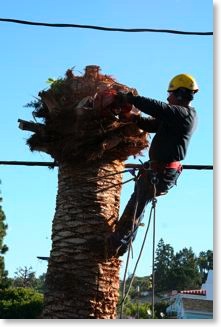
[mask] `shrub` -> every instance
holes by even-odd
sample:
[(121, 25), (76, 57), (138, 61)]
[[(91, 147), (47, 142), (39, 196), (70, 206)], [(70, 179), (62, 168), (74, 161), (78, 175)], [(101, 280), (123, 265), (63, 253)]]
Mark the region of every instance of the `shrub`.
[(0, 319), (38, 319), (42, 311), (43, 305), (43, 294), (37, 293), (34, 289), (18, 287), (19, 288), (11, 288), (0, 290)]

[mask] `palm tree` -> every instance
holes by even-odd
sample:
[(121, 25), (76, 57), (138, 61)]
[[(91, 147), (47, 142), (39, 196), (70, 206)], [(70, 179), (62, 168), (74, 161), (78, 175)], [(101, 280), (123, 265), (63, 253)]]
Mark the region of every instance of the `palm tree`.
[[(118, 300), (120, 259), (109, 247), (106, 239), (115, 231), (118, 221), (122, 174), (124, 163), (128, 156), (137, 154), (147, 146), (147, 135), (132, 123), (122, 123), (117, 116), (117, 108), (111, 108), (107, 100), (110, 95), (119, 90), (130, 91), (136, 94), (136, 90), (120, 84), (110, 76), (101, 74), (98, 66), (90, 65), (85, 68), (84, 76), (75, 76), (72, 70), (67, 70), (64, 78), (56, 80), (50, 80), (51, 86), (45, 91), (40, 92), (37, 100), (28, 105), (35, 108), (33, 112), (35, 122), (29, 122), (19, 119), (21, 129), (32, 131), (32, 135), (27, 142), (31, 150), (43, 151), (51, 155), (54, 159), (58, 166), (58, 190), (56, 202), (56, 210), (52, 227), (52, 245), (46, 277), (46, 286), (43, 318), (71, 319), (116, 319), (116, 307)], [(41, 123), (36, 122), (36, 118), (41, 119)]]

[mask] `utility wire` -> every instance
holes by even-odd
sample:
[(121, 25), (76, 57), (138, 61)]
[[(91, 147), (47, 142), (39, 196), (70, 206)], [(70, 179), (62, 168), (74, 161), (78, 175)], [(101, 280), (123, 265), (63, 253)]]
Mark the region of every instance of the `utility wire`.
[(0, 165), (17, 165), (34, 166), (45, 166), (52, 167), (59, 166), (56, 163), (52, 162), (41, 162), (33, 161), (35, 162), (29, 161), (0, 161)]
[(41, 26), (50, 27), (71, 28), (75, 28), (92, 29), (105, 31), (124, 32), (147, 32), (168, 33), (174, 34), (193, 35), (213, 35), (213, 32), (200, 32), (182, 31), (167, 29), (163, 29), (141, 28), (115, 28), (100, 26), (89, 25), (73, 24), (69, 24), (53, 23), (37, 22), (22, 20), (7, 18), (0, 18), (0, 22), (14, 23), (21, 24), (30, 25)]
[[(25, 161), (0, 161), (0, 165), (15, 165), (34, 166), (45, 166), (53, 168), (59, 165), (55, 162), (51, 162)], [(183, 169), (188, 169), (205, 170), (213, 170), (213, 165), (182, 165)], [(128, 168), (133, 168), (137, 169), (141, 168), (142, 165), (140, 164), (125, 164), (125, 167)]]
[[(189, 169), (206, 170), (213, 170), (213, 165), (186, 165), (184, 164), (182, 165), (183, 169)], [(142, 164), (125, 164), (126, 169), (127, 168), (131, 168), (138, 169), (142, 167)]]

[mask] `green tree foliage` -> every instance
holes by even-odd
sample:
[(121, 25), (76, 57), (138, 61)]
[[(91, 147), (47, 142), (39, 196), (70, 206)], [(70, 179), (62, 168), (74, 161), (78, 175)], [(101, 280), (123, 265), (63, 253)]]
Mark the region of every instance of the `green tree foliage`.
[(45, 283), (46, 273), (43, 273), (43, 274), (39, 276), (36, 280), (36, 284), (35, 288), (38, 292), (43, 293), (44, 293), (45, 289)]
[(128, 318), (141, 319), (149, 319), (150, 317), (150, 315), (148, 315), (148, 312), (151, 311), (151, 304), (147, 302), (146, 303), (127, 301), (124, 306), (124, 317), (128, 319)]
[(185, 248), (175, 254), (172, 246), (168, 244), (165, 244), (163, 240), (161, 239), (158, 244), (156, 251), (155, 264), (155, 290), (159, 292), (171, 290), (199, 289), (202, 284), (206, 279), (205, 276), (207, 276), (208, 270), (213, 268), (213, 253), (210, 249), (206, 252), (200, 252), (199, 258), (194, 254), (191, 246), (189, 249)]
[[(8, 281), (7, 277), (8, 273), (5, 269), (4, 256), (4, 254), (8, 251), (8, 247), (4, 244), (4, 237), (6, 236), (7, 224), (5, 223), (6, 217), (2, 209), (2, 207), (0, 204), (0, 289), (1, 289), (8, 286)], [(0, 203), (2, 202), (2, 198), (0, 196)]]
[(166, 313), (166, 309), (169, 305), (170, 303), (167, 301), (159, 301), (161, 302), (156, 302), (154, 305), (154, 315), (155, 319), (165, 319), (167, 314)]
[[(147, 301), (145, 297), (140, 296), (140, 294), (137, 294), (134, 298), (128, 297), (124, 303), (123, 318), (146, 319), (152, 319), (152, 303), (151, 301)], [(169, 305), (169, 302), (165, 301), (160, 301), (155, 303), (154, 308), (154, 319), (164, 319), (166, 316), (166, 309)], [(120, 313), (121, 309), (119, 305), (118, 310), (118, 316), (120, 316)]]
[(36, 277), (36, 273), (33, 271), (31, 266), (29, 267), (25, 266), (25, 267), (22, 268), (22, 267), (17, 268), (16, 273), (15, 271), (14, 278), (10, 280), (13, 287), (33, 288), (35, 290), (41, 293), (43, 293), (45, 286), (45, 278), (46, 274), (44, 273), (38, 277)]
[(201, 275), (199, 270), (197, 257), (196, 256), (193, 252), (191, 248), (187, 249), (188, 248), (184, 248), (184, 249), (178, 252), (174, 257), (173, 264), (168, 282), (169, 289), (181, 290), (188, 289), (199, 289), (202, 283)]
[(208, 271), (213, 269), (213, 252), (210, 250), (206, 250), (208, 251), (202, 251), (199, 253), (198, 262), (199, 267), (202, 278), (202, 282), (204, 283), (206, 281), (208, 273)]
[[(132, 299), (136, 297), (137, 295), (137, 288), (139, 285), (140, 290), (143, 292), (147, 291), (152, 288), (152, 281), (150, 276), (139, 277), (135, 276), (132, 284), (130, 288), (130, 296)], [(129, 276), (126, 281), (126, 293), (128, 289), (131, 282), (132, 276)], [(121, 280), (120, 287), (120, 294), (122, 294), (123, 284), (123, 283)]]
[(20, 267), (16, 270), (15, 275), (13, 282), (13, 286), (16, 287), (24, 287), (24, 288), (28, 287), (35, 288), (33, 289), (37, 288), (38, 281), (35, 275), (35, 273), (32, 269), (32, 267), (26, 267), (26, 266), (23, 268)]
[(43, 305), (43, 295), (30, 288), (8, 288), (0, 291), (0, 319), (32, 319), (39, 318), (42, 311)]
[(156, 291), (159, 291), (168, 290), (168, 283), (173, 265), (174, 253), (174, 249), (169, 244), (165, 244), (162, 238), (160, 240), (157, 246), (155, 260), (155, 281), (157, 281), (155, 287)]

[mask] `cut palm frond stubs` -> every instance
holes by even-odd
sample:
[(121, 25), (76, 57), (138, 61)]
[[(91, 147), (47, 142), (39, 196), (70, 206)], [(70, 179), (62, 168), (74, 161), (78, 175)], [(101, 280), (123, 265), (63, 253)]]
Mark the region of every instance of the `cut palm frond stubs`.
[[(130, 155), (139, 154), (141, 150), (147, 147), (147, 134), (139, 129), (134, 123), (122, 123), (118, 117), (118, 108), (113, 108), (113, 104), (108, 103), (110, 97), (118, 91), (129, 91), (137, 94), (136, 90), (119, 83), (110, 76), (101, 74), (99, 66), (93, 65), (85, 67), (85, 72), (83, 76), (75, 76), (74, 72), (69, 68), (66, 72), (65, 77), (55, 80), (49, 78), (50, 87), (46, 90), (39, 92), (39, 98), (28, 105), (35, 108), (33, 112), (35, 122), (29, 122), (19, 119), (21, 129), (32, 131), (34, 134), (29, 138), (27, 142), (31, 150), (43, 151), (51, 155), (56, 161), (61, 162), (89, 161), (101, 158), (126, 160)], [(40, 119), (39, 124), (35, 119)]]

